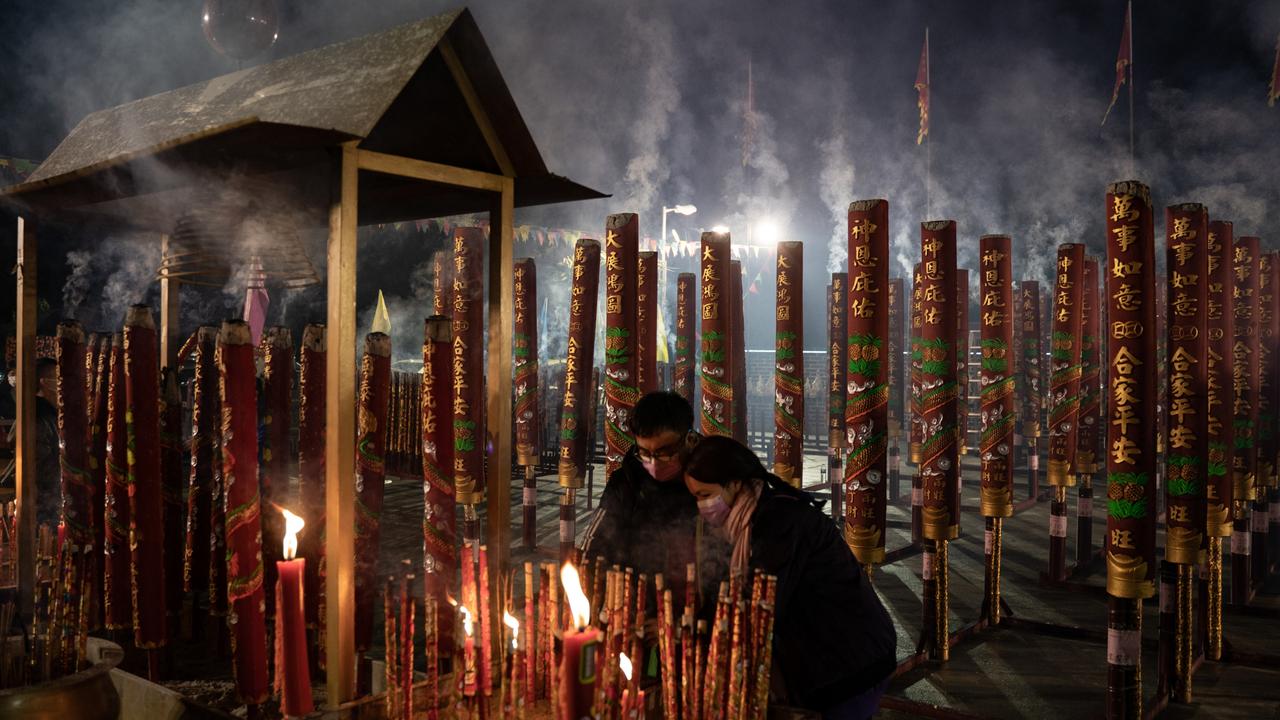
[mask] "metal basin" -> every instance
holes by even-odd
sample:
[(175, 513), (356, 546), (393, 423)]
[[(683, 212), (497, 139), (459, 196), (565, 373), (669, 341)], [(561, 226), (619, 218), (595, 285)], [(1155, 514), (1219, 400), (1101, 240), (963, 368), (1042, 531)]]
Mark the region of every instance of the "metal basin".
[(26, 720), (116, 720), (120, 712), (120, 700), (110, 676), (110, 670), (120, 662), (123, 654), (119, 645), (90, 637), (88, 655), (96, 663), (83, 671), (38, 685), (12, 688), (0, 690), (0, 719), (19, 718)]

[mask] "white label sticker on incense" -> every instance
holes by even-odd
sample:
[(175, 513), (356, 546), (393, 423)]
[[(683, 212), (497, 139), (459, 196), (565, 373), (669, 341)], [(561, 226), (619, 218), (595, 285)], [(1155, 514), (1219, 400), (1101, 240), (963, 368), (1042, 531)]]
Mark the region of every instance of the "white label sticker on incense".
[(1049, 533), (1051, 537), (1056, 537), (1065, 538), (1067, 535), (1067, 518), (1063, 515), (1055, 515), (1051, 514), (1049, 517)]
[(1107, 637), (1107, 662), (1112, 665), (1127, 666), (1136, 666), (1140, 652), (1141, 642), (1141, 637), (1139, 632), (1135, 630), (1124, 630), (1113, 628), (1108, 628)]
[(1270, 522), (1274, 524), (1280, 524), (1280, 502), (1271, 502), (1269, 505), (1269, 512)]
[(536, 488), (530, 487), (525, 487), (523, 490), (523, 505), (530, 506), (536, 505)]
[(1038, 453), (1032, 453), (1029, 457), (1029, 468), (1032, 470), (1039, 470), (1039, 458)]
[(1161, 582), (1159, 586), (1159, 610), (1162, 614), (1174, 612), (1174, 592), (1173, 585), (1169, 583)]
[(1015, 447), (1021, 447), (1023, 444), (1023, 436), (1019, 433), (1015, 432), (1013, 436), (1013, 442)]
[(1233, 530), (1231, 537), (1231, 553), (1238, 555), (1250, 555), (1251, 534), (1247, 531)]
[(923, 502), (923, 488), (916, 487), (912, 489), (911, 499), (912, 498), (912, 507), (922, 506)]
[(574, 540), (574, 522), (567, 520), (560, 520), (559, 524), (560, 530), (560, 540), (562, 543), (571, 542)]
[(989, 555), (993, 554), (994, 539), (993, 541), (994, 535), (993, 531), (988, 529), (989, 530), (984, 530), (984, 554)]
[(1092, 497), (1080, 497), (1078, 500), (1078, 517), (1085, 518), (1091, 518), (1093, 515), (1093, 510)]
[(1260, 512), (1255, 510), (1252, 514), (1251, 518), (1251, 528), (1254, 533), (1267, 533), (1269, 518), (1267, 513)]
[(922, 579), (928, 581), (934, 579), (934, 575), (935, 553), (931, 551), (925, 551), (922, 555), (923, 570), (922, 573)]

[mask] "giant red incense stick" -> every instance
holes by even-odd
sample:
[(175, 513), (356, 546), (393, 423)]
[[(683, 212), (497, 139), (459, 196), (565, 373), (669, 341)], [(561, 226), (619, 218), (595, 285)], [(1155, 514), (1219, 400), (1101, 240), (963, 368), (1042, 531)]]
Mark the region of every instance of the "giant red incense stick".
[(1280, 336), (1280, 256), (1275, 253), (1262, 253), (1259, 259), (1258, 300), (1258, 352), (1259, 368), (1258, 423), (1256, 429), (1258, 460), (1251, 501), (1250, 544), (1252, 563), (1251, 572), (1254, 584), (1263, 582), (1270, 573), (1269, 550), (1268, 533), (1270, 528), (1268, 504), (1277, 487), (1277, 472), (1280, 449), (1280, 381), (1280, 349), (1276, 344)]
[(1084, 245), (1076, 243), (1067, 243), (1059, 246), (1057, 261), (1050, 358), (1051, 368), (1049, 395), (1049, 443), (1048, 482), (1054, 489), (1054, 497), (1051, 504), (1049, 530), (1050, 539), (1049, 566), (1050, 577), (1055, 580), (1065, 580), (1067, 488), (1076, 485), (1075, 469), (1080, 402), (1082, 305)]
[(128, 455), (131, 566), (135, 643), (139, 648), (154, 649), (163, 646), (167, 639), (165, 604), (163, 503), (160, 472), (158, 348), (155, 328), (150, 309), (144, 305), (135, 305), (127, 312), (124, 335), (124, 368), (127, 404)]
[[(261, 446), (260, 481), (262, 485), (262, 500), (267, 507), (285, 502), (288, 495), (289, 481), (293, 465), (290, 450), (292, 396), (294, 377), (294, 360), (292, 336), (287, 328), (274, 326), (266, 329), (262, 339), (263, 371), (262, 381)], [(274, 616), (276, 605), (274, 597), (276, 587), (277, 561), (281, 559), (283, 531), (283, 522), (281, 513), (272, 511), (263, 516), (263, 541), (267, 616)]]
[(695, 368), (697, 309), (697, 275), (690, 273), (680, 273), (677, 278), (676, 319), (675, 328), (675, 364), (673, 374), (673, 389), (693, 406), (696, 380)]
[(740, 443), (747, 445), (747, 416), (748, 398), (746, 388), (746, 377), (744, 319), (744, 298), (741, 260), (731, 260), (728, 297), (730, 302), (730, 345), (732, 353), (731, 366), (731, 381), (733, 388), (733, 417), (732, 436)]
[(828, 410), (828, 432), (829, 470), (835, 473), (835, 466), (839, 464), (839, 454), (847, 441), (846, 435), (847, 351), (847, 339), (848, 333), (846, 295), (848, 276), (846, 272), (832, 273), (828, 293), (828, 353), (829, 357)]
[(385, 469), (384, 458), (387, 429), (390, 372), (391, 338), (385, 334), (374, 332), (366, 337), (360, 372), (360, 388), (358, 402), (356, 480), (356, 536), (355, 540), (356, 578), (355, 596), (356, 600), (355, 644), (357, 652), (365, 652), (371, 647), (374, 610), (378, 594), (377, 566), (380, 537), (380, 518), (383, 504)]
[(112, 344), (110, 335), (97, 336), (93, 370), (94, 386), (89, 436), (89, 470), (92, 489), (93, 543), (90, 558), (89, 582), (92, 588), (90, 615), (90, 629), (98, 629), (102, 622), (102, 607), (106, 558), (105, 551), (105, 506), (107, 491), (106, 477), (107, 455), (108, 390), (110, 382)]
[(1002, 235), (986, 235), (980, 239), (980, 314), (982, 359), (980, 368), (981, 428), (979, 451), (981, 462), (980, 512), (991, 519), (1012, 516), (1013, 429), (1017, 415), (1014, 375), (1012, 371), (1013, 341), (1013, 293), (1010, 237)]
[(701, 395), (699, 413), (701, 434), (733, 436), (734, 409), (730, 311), (730, 258), (731, 240), (728, 232), (702, 232), (701, 243), (700, 379)]
[(563, 490), (560, 512), (560, 562), (568, 562), (574, 550), (575, 528), (574, 492), (584, 486), (593, 417), (588, 410), (593, 407), (590, 396), (597, 309), (597, 295), (600, 265), (600, 246), (597, 241), (583, 238), (577, 242), (573, 255), (572, 280), (568, 327), (569, 334), (565, 365), (559, 440), (558, 479)]
[(1042, 364), (1041, 303), (1039, 281), (1022, 281), (1020, 285), (1021, 342), (1018, 377), (1022, 378), (1020, 423), (1022, 437), (1028, 442), (1027, 458), (1030, 497), (1038, 497), (1039, 441), (1042, 431), (1042, 412), (1044, 401), (1042, 385)]
[(1233, 531), (1231, 535), (1232, 575), (1232, 602), (1238, 604), (1247, 602), (1250, 586), (1250, 549), (1249, 503), (1256, 498), (1255, 482), (1259, 468), (1258, 446), (1267, 441), (1259, 431), (1263, 416), (1260, 409), (1266, 404), (1262, 391), (1265, 386), (1262, 360), (1265, 353), (1260, 338), (1264, 309), (1261, 301), (1261, 261), (1258, 238), (1242, 237), (1235, 241), (1233, 262), (1236, 284), (1234, 295), (1233, 404), (1235, 439), (1231, 463), (1233, 488), (1230, 496)]
[(636, 385), (641, 396), (657, 390), (662, 385), (657, 365), (657, 327), (658, 299), (657, 292), (658, 268), (657, 253), (652, 251), (638, 252), (636, 282), (636, 340), (635, 344), (636, 364)]
[(886, 534), (886, 495), (888, 416), (888, 359), (885, 352), (888, 339), (888, 296), (889, 240), (888, 203), (884, 200), (864, 200), (851, 203), (848, 209), (848, 263), (845, 421), (847, 454), (845, 459), (842, 487), (845, 504), (844, 538), (861, 564), (871, 566), (884, 560)]
[(636, 320), (637, 308), (638, 216), (633, 213), (619, 213), (607, 217), (604, 248), (606, 281), (605, 295), (606, 311), (605, 352), (605, 420), (606, 476), (610, 476), (621, 464), (624, 455), (632, 446), (631, 416), (638, 398), (636, 342), (638, 330)]
[(451, 648), (453, 644), (453, 616), (448, 601), (450, 588), (457, 570), (455, 489), (451, 475), (453, 456), (452, 410), (451, 325), (449, 317), (433, 316), (425, 320), (421, 402), (424, 493), (424, 513), (423, 517), (425, 589), (429, 600), (435, 603), (437, 613), (443, 612), (446, 622), (440, 623), (436, 637), (440, 648)]
[(106, 431), (106, 492), (104, 505), (105, 547), (104, 574), (104, 623), (109, 630), (132, 629), (132, 600), (130, 584), (129, 514), (126, 411), (127, 405), (124, 372), (123, 335), (117, 332), (112, 338), (109, 381), (107, 390), (108, 408)]
[(225, 519), (227, 590), (237, 693), (241, 700), (250, 704), (259, 704), (265, 700), (270, 690), (267, 673), (261, 533), (261, 510), (258, 465), (256, 375), (249, 325), (242, 321), (223, 322), (219, 335), (220, 397), (222, 411), (221, 440)]
[(176, 369), (164, 368), (161, 372), (161, 388), (159, 414), (160, 459), (163, 515), (165, 609), (176, 627), (178, 614), (182, 608), (184, 555), (179, 549), (185, 546), (184, 522), (186, 518), (183, 500), (184, 460), (182, 437), (182, 405)]
[(889, 401), (888, 406), (888, 502), (896, 502), (900, 494), (900, 439), (906, 418), (905, 392), (908, 386), (904, 372), (903, 358), (904, 350), (904, 309), (907, 299), (902, 278), (891, 278), (888, 289), (889, 321), (887, 348)]
[[(458, 502), (472, 507), (483, 500), (485, 488), (484, 458), (485, 444), (483, 354), (481, 350), (485, 338), (484, 320), (482, 251), (486, 240), (482, 228), (460, 227), (455, 230), (454, 239), (452, 314), (453, 429), (455, 453), (454, 458), (454, 481)], [(464, 535), (476, 539), (477, 534)]]
[(1106, 194), (1108, 324), (1110, 329), (1107, 349), (1112, 400), (1107, 411), (1108, 537), (1106, 556), (1109, 603), (1107, 662), (1108, 666), (1107, 711), (1109, 717), (1141, 717), (1141, 600), (1154, 595), (1155, 545), (1156, 394), (1155, 265), (1152, 213), (1149, 188), (1136, 181), (1110, 184)]
[(1204, 533), (1204, 509), (1202, 493), (1208, 452), (1206, 414), (1208, 400), (1205, 379), (1207, 359), (1207, 332), (1205, 312), (1208, 268), (1207, 237), (1207, 214), (1203, 205), (1184, 204), (1166, 208), (1168, 291), (1167, 333), (1169, 353), (1167, 360), (1170, 386), (1168, 414), (1165, 499), (1167, 509), (1165, 559), (1171, 562), (1191, 566), (1198, 565)]
[(1233, 262), (1234, 246), (1233, 225), (1228, 221), (1211, 221), (1208, 226), (1208, 266), (1206, 308), (1208, 338), (1206, 374), (1208, 454), (1205, 483), (1207, 555), (1205, 626), (1206, 643), (1205, 654), (1209, 660), (1221, 660), (1222, 644), (1222, 538), (1231, 536), (1232, 463), (1235, 445), (1233, 394), (1234, 303), (1235, 277)]
[(774, 425), (775, 423), (773, 473), (784, 481), (798, 487), (803, 483), (803, 446), (805, 407), (804, 387), (803, 282), (803, 244), (798, 241), (783, 241), (778, 244), (775, 319)]
[(1167, 418), (1165, 504), (1166, 508), (1165, 561), (1173, 564), (1175, 628), (1171, 665), (1162, 668), (1169, 677), (1174, 695), (1180, 702), (1190, 702), (1193, 653), (1193, 633), (1189, 620), (1192, 615), (1192, 572), (1202, 560), (1205, 529), (1204, 489), (1208, 455), (1207, 420), (1207, 316), (1208, 264), (1207, 213), (1203, 205), (1189, 203), (1166, 208), (1168, 299), (1166, 334), (1168, 345), (1167, 369), (1170, 385)]
[(318, 629), (325, 620), (321, 611), (324, 593), (321, 571), (323, 567), (325, 515), (325, 434), (327, 330), (323, 324), (308, 324), (303, 331), (300, 353), (298, 443), (299, 507), (307, 525), (299, 540), (299, 556), (308, 560), (304, 569), (304, 597), (309, 599), (306, 605), (306, 623), (309, 629)]
[(1015, 385), (1012, 363), (1015, 351), (1013, 342), (1014, 310), (1010, 237), (1001, 235), (985, 235), (980, 240), (979, 274), (980, 290), (980, 421), (979, 454), (981, 464), (980, 511), (986, 518), (985, 551), (985, 583), (984, 616), (993, 624), (999, 624), (1001, 606), (1002, 519), (1013, 515), (1013, 430), (1017, 416)]
[(1100, 413), (1101, 409), (1100, 359), (1101, 351), (1098, 264), (1096, 258), (1086, 257), (1082, 275), (1083, 287), (1081, 295), (1082, 320), (1081, 339), (1081, 361), (1082, 371), (1080, 391), (1081, 404), (1078, 417), (1076, 470), (1078, 479), (1077, 544), (1077, 567), (1087, 567), (1092, 560), (1092, 520), (1093, 476), (1098, 473)]
[(56, 372), (57, 394), (57, 422), (60, 449), (61, 487), (61, 520), (60, 535), (63, 541), (78, 546), (92, 543), (95, 522), (92, 516), (93, 494), (89, 470), (89, 437), (87, 427), (88, 413), (87, 409), (84, 334), (78, 322), (70, 320), (61, 322), (57, 325), (57, 368)]
[(218, 370), (215, 359), (217, 330), (211, 327), (199, 327), (194, 351), (194, 374), (191, 383), (191, 396), (190, 471), (188, 476), (187, 509), (188, 518), (184, 548), (183, 588), (186, 593), (195, 595), (194, 604), (200, 605), (199, 598), (208, 594), (209, 586), (213, 503), (221, 503), (221, 498), (213, 497), (214, 465), (222, 460), (215, 456), (214, 448), (220, 424), (218, 414)]
[[(958, 345), (957, 352), (957, 443), (959, 456), (963, 458), (967, 453), (969, 418), (969, 275), (968, 269), (958, 268), (956, 275), (956, 304), (957, 338)], [(957, 471), (962, 474), (962, 468)]]
[(536, 318), (537, 296), (537, 281), (536, 268), (533, 258), (516, 260), (514, 271), (514, 333), (513, 337), (515, 442), (516, 462), (525, 469), (522, 503), (523, 513), (523, 537), (526, 548), (536, 548), (536, 468), (538, 457), (540, 419), (538, 411), (538, 344), (539, 338)]
[(945, 661), (949, 655), (947, 543), (958, 536), (960, 514), (957, 418), (958, 405), (956, 401), (958, 356), (964, 345), (958, 338), (956, 291), (956, 226), (954, 221), (930, 221), (921, 224), (921, 335), (918, 345), (921, 357), (920, 372), (920, 413), (923, 431), (921, 442), (920, 469), (923, 493), (922, 536), (936, 547), (934, 577), (933, 628), (925, 627), (925, 633), (933, 632), (932, 648), (937, 658)]

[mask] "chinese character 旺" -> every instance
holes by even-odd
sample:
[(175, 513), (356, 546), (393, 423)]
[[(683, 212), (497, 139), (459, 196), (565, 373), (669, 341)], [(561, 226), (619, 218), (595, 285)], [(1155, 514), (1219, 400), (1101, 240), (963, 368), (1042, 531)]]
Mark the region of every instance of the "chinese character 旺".
[(1113, 548), (1136, 549), (1133, 543), (1132, 536), (1132, 530), (1112, 529), (1110, 541)]

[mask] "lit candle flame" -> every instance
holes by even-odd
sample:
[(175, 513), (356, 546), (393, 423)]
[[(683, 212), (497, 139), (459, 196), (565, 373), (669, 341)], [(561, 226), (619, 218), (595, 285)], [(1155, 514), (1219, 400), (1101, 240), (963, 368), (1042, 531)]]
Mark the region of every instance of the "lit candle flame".
[(632, 675), (632, 663), (628, 656), (624, 653), (619, 653), (619, 666), (626, 680), (630, 682)]
[(305, 525), (305, 520), (284, 508), (279, 508), (285, 519), (285, 532), (283, 540), (283, 556), (285, 560), (293, 560), (296, 556), (298, 544), (297, 539), (297, 534)]
[(566, 563), (561, 569), (561, 580), (571, 612), (574, 625), (579, 631), (590, 625), (590, 602), (582, 589), (578, 572), (571, 563)]
[(508, 612), (504, 610), (503, 623), (512, 630), (512, 649), (514, 650), (518, 649), (519, 621)]
[(460, 605), (459, 610), (463, 618), (463, 626), (465, 634), (469, 637), (473, 635), (473, 624), (472, 615), (468, 608), (464, 605)]

